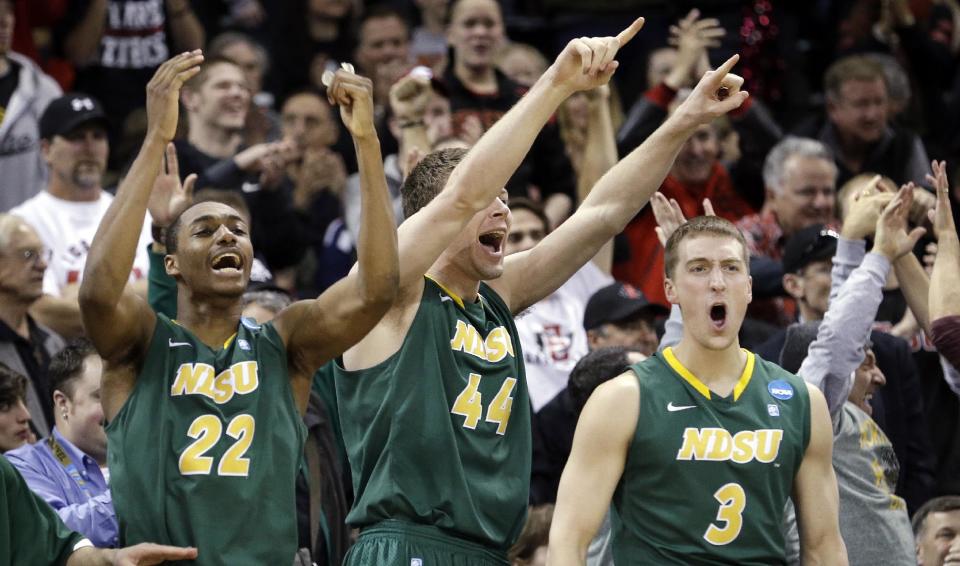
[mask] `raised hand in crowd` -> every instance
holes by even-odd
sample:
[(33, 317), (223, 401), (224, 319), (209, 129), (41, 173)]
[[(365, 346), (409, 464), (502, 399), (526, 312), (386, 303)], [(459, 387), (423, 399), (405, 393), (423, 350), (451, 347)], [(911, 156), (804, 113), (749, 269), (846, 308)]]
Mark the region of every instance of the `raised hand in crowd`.
[(894, 199), (895, 195), (882, 181), (882, 175), (876, 175), (858, 194), (854, 195), (852, 203), (841, 228), (841, 235), (845, 238), (852, 240), (862, 240), (874, 234), (881, 214), (887, 205)]
[(148, 208), (154, 225), (165, 229), (192, 203), (193, 191), (197, 176), (196, 174), (191, 174), (181, 183), (176, 149), (173, 143), (168, 143), (165, 152), (165, 162), (152, 187), (148, 204)]
[(665, 85), (675, 90), (693, 85), (702, 74), (709, 70), (708, 49), (719, 47), (721, 38), (726, 34), (725, 30), (719, 26), (719, 21), (713, 18), (699, 19), (700, 13), (698, 9), (693, 9), (675, 25), (670, 27), (671, 36), (668, 41), (670, 45), (677, 47), (677, 57), (671, 71), (664, 80)]
[(913, 203), (914, 193), (912, 182), (901, 188), (896, 195), (884, 208), (877, 222), (875, 231), (874, 250), (888, 258), (891, 263), (911, 252), (918, 241), (927, 231), (922, 227), (909, 228), (908, 216)]
[[(667, 199), (662, 193), (658, 192), (651, 197), (651, 206), (657, 225), (655, 231), (662, 246), (666, 246), (666, 243), (674, 231), (681, 225), (687, 221), (679, 204), (675, 199)], [(709, 198), (705, 198), (702, 203), (706, 216), (716, 216), (711, 202)]]
[(288, 167), (287, 173), (293, 182), (293, 201), (296, 208), (304, 210), (308, 208), (314, 196), (321, 191), (326, 190), (335, 195), (340, 195), (345, 187), (348, 175), (343, 159), (337, 152), (325, 147), (319, 148), (308, 148), (303, 151), (299, 167), (293, 174)]

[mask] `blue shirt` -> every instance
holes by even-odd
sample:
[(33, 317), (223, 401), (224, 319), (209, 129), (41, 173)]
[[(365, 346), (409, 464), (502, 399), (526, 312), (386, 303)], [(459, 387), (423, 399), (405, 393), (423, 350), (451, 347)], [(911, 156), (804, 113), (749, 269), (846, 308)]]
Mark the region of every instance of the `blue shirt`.
[(47, 439), (2, 454), (21, 474), (31, 490), (52, 507), (67, 526), (88, 538), (98, 547), (116, 547), (118, 543), (118, 525), (110, 491), (101, 469), (95, 460), (81, 451), (67, 440), (54, 428), (52, 434), (55, 440), (69, 459), (70, 471), (54, 454)]

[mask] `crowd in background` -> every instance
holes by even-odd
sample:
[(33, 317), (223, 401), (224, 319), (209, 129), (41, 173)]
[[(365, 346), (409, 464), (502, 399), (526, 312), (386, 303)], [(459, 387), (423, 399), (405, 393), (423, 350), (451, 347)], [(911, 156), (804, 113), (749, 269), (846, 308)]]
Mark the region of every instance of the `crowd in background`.
[[(739, 109), (701, 129), (683, 146), (660, 190), (662, 206), (685, 218), (712, 212), (737, 224), (750, 246), (753, 299), (740, 343), (770, 361), (783, 361), (797, 324), (826, 320), (839, 287), (837, 265), (858, 266), (872, 243), (880, 212), (862, 203), (913, 182), (910, 225), (930, 227), (907, 262), (891, 262), (870, 332), (865, 389), (851, 394), (889, 449), (875, 461), (876, 485), (901, 498), (904, 528), (889, 536), (916, 541), (922, 564), (942, 564), (950, 548), (960, 557), (960, 386), (951, 362), (952, 327), (932, 326), (916, 270), (935, 273), (939, 232), (931, 223), (937, 182), (949, 185), (953, 212), (960, 210), (960, 7), (958, 0), (821, 0), (817, 2), (601, 0), (585, 3), (568, 0), (284, 0), (0, 0), (0, 440), (2, 451), (68, 524), (101, 546), (115, 546), (118, 534), (105, 469), (106, 441), (96, 395), (97, 357), (83, 341), (77, 294), (90, 241), (146, 131), (145, 85), (160, 64), (178, 52), (203, 48), (204, 70), (184, 86), (175, 155), (153, 188), (162, 204), (176, 198), (225, 201), (249, 217), (257, 258), (245, 313), (263, 322), (297, 298), (315, 296), (345, 275), (353, 264), (360, 219), (360, 182), (351, 139), (324, 93), (323, 73), (349, 63), (372, 82), (386, 178), (398, 222), (404, 218), (399, 193), (405, 174), (425, 155), (439, 148), (469, 147), (533, 85), (562, 46), (573, 37), (614, 34), (638, 14), (647, 18), (643, 31), (617, 56), (621, 66), (609, 88), (575, 95), (563, 104), (508, 185), (513, 219), (505, 253), (528, 250), (568, 217), (608, 168), (648, 139), (702, 75), (735, 52), (749, 99)], [(514, 552), (515, 564), (543, 564), (550, 515), (580, 409), (596, 384), (620, 373), (634, 352), (648, 356), (658, 350), (670, 310), (663, 288), (663, 218), (650, 206), (566, 284), (518, 320), (534, 415), (534, 455), (529, 523)], [(301, 484), (302, 542), (317, 563), (339, 563), (352, 538), (343, 521), (351, 502), (350, 474), (341, 440), (330, 373), (319, 371), (307, 417), (309, 475)], [(173, 220), (160, 205), (151, 207), (130, 281), (158, 312), (176, 315), (176, 287), (163, 268), (164, 230)], [(57, 478), (56, 461), (29, 453), (29, 446), (47, 437), (68, 445), (89, 490)], [(924, 546), (934, 520), (953, 526), (938, 563)], [(325, 521), (310, 511), (320, 500)]]

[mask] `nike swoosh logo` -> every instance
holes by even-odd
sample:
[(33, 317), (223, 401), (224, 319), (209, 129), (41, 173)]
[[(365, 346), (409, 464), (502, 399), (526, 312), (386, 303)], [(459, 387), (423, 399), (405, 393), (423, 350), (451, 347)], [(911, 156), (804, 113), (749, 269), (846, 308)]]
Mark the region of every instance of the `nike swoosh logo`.
[(441, 302), (450, 301), (454, 300), (449, 296), (445, 296), (447, 295), (440, 294), (440, 296)]
[(667, 406), (667, 410), (670, 412), (674, 412), (689, 409), (696, 408), (695, 405), (686, 406), (682, 406), (674, 405), (671, 401)]
[(185, 346), (190, 347), (192, 347), (192, 344), (188, 342), (176, 342), (169, 338), (168, 343), (170, 348), (181, 347)]

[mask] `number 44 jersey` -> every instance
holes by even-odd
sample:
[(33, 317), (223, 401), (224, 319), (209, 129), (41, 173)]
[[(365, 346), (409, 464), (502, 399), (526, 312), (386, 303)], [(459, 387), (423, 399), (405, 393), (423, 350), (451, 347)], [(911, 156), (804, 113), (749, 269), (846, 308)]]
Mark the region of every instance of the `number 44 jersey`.
[(669, 348), (632, 367), (640, 385), (640, 407), (638, 424), (614, 498), (613, 551), (617, 566), (648, 564), (695, 564), (766, 565), (785, 563), (782, 527), (784, 506), (790, 494), (810, 437), (810, 401), (804, 381), (746, 351), (747, 363), (732, 393), (724, 399), (717, 396), (679, 362)]
[(305, 433), (292, 393), (284, 344), (271, 324), (259, 325), (243, 318), (236, 333), (219, 349), (214, 351), (181, 326), (159, 313), (149, 350), (130, 397), (107, 428), (110, 449), (108, 456), (114, 505), (117, 512), (123, 546), (147, 541), (198, 548), (198, 559), (189, 564), (216, 565), (238, 565), (291, 564), (297, 548), (295, 484)]
[(419, 308), (400, 349), (382, 363), (362, 371), (347, 371), (337, 367), (336, 384), (344, 439), (351, 464), (356, 500), (346, 522), (360, 528), (391, 518), (436, 527), (452, 536), (504, 551), (516, 540), (525, 519), (531, 468), (531, 440), (530, 405), (516, 330), (510, 310), (492, 289), (482, 282), (477, 302), (467, 303), (427, 277)]

